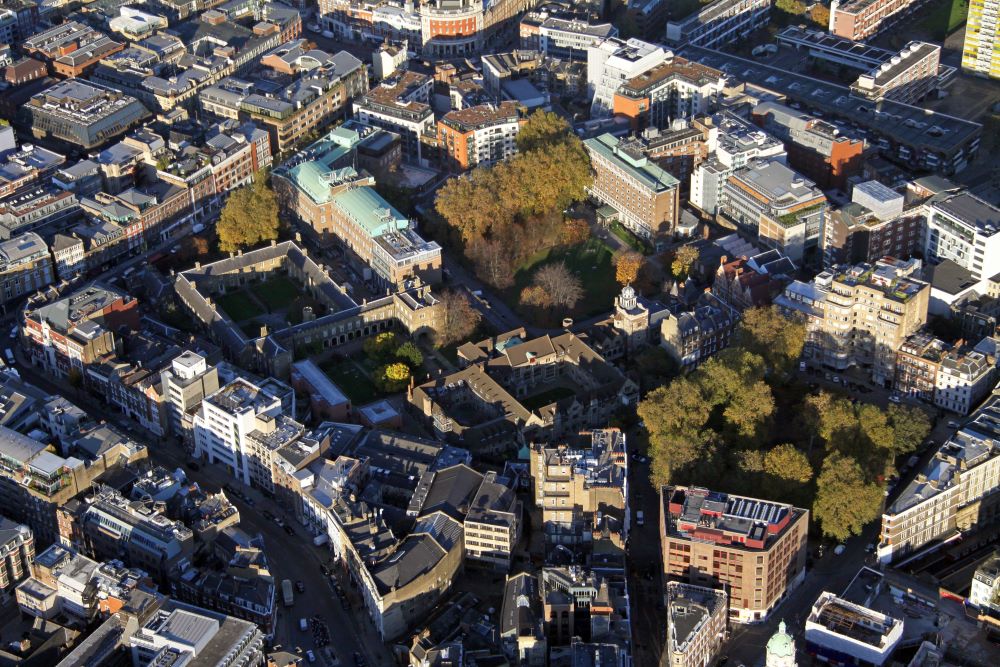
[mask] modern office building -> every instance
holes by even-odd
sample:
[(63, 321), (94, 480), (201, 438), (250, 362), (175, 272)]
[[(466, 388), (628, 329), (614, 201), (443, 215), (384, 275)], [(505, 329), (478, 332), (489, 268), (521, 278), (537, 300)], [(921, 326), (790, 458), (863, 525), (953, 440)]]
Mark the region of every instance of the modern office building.
[(550, 15), (544, 19), (538, 27), (538, 49), (546, 56), (554, 58), (564, 58), (574, 60), (587, 60), (587, 48), (599, 45), (604, 40), (618, 36), (618, 29), (610, 23), (593, 24), (579, 19), (565, 19)]
[(107, 88), (101, 88), (78, 79), (73, 79), (57, 83), (33, 96), (19, 111), (24, 125), (39, 139), (52, 138), (84, 150), (90, 150), (124, 133), (147, 117), (150, 112), (135, 98)]
[(522, 521), (522, 507), (508, 479), (498, 477), (494, 470), (486, 473), (470, 505), (463, 524), (465, 535), (465, 558), (469, 566), (481, 565), (486, 568), (501, 571), (509, 571), (513, 554), (521, 535)]
[(821, 661), (842, 664), (862, 664), (880, 667), (886, 664), (903, 638), (904, 621), (840, 598), (832, 593), (823, 592), (812, 607), (805, 624), (806, 651)]
[(587, 49), (587, 78), (588, 88), (592, 96), (591, 117), (596, 118), (610, 116), (614, 111), (614, 97), (623, 83), (637, 77), (669, 59), (673, 55), (661, 46), (634, 38), (624, 41), (613, 37)]
[(430, 76), (414, 72), (404, 71), (385, 79), (363, 96), (353, 102), (353, 114), (359, 121), (397, 133), (402, 139), (402, 152), (404, 161), (424, 165), (423, 146), (427, 139), (436, 137), (434, 113), (430, 105), (430, 96), (433, 80)]
[(807, 338), (802, 358), (824, 367), (841, 370), (857, 365), (871, 370), (872, 381), (879, 385), (890, 386), (895, 376), (896, 355), (906, 338), (926, 324), (930, 289), (929, 284), (914, 277), (921, 265), (919, 260), (914, 259), (907, 262), (887, 258), (876, 263), (837, 267), (833, 270), (820, 273), (811, 283), (792, 282), (775, 302), (784, 312), (801, 314), (806, 320)]
[(671, 667), (703, 667), (713, 664), (720, 648), (728, 635), (728, 594), (723, 590), (671, 581), (666, 584), (667, 630), (667, 664)]
[(997, 22), (997, 15), (1000, 4), (995, 0), (977, 0), (969, 4), (962, 61), (962, 69), (969, 73), (990, 78), (1000, 78), (1000, 59), (997, 55), (996, 48), (1000, 39), (1000, 27)]
[(32, 294), (55, 282), (56, 278), (51, 255), (48, 247), (40, 236), (33, 232), (28, 232), (4, 241), (0, 241), (0, 302), (6, 302)]
[(192, 351), (186, 351), (171, 361), (171, 365), (160, 372), (161, 393), (166, 407), (169, 429), (172, 434), (183, 438), (188, 442), (192, 442), (194, 417), (203, 399), (217, 391), (220, 387), (218, 369), (208, 364), (204, 356)]
[(671, 234), (676, 228), (680, 213), (679, 198), (680, 182), (642, 153), (637, 146), (608, 134), (585, 140), (584, 145), (590, 157), (595, 176), (589, 191), (592, 196), (615, 210), (621, 224), (641, 238), (653, 239)]
[(661, 489), (660, 533), (664, 572), (667, 578), (709, 588), (725, 588), (729, 595), (729, 620), (740, 623), (752, 623), (764, 620), (781, 600), (805, 578), (805, 564), (807, 551), (808, 511), (785, 504), (717, 492), (695, 487), (668, 486)]
[(982, 285), (991, 277), (1000, 273), (1000, 210), (967, 190), (936, 195), (926, 205), (926, 233), (924, 247), (924, 258), (935, 265), (944, 260), (951, 260), (971, 273), (974, 279)]
[(886, 256), (906, 259), (923, 252), (926, 218), (924, 206), (916, 205), (905, 207), (904, 196), (876, 181), (865, 181), (852, 187), (852, 202), (837, 209), (828, 208), (825, 212), (823, 248), (823, 264), (826, 269), (841, 264), (873, 263)]
[(1000, 395), (994, 394), (963, 427), (953, 434), (920, 469), (915, 477), (883, 512), (881, 534), (877, 555), (882, 564), (897, 561), (933, 542), (948, 539), (967, 531), (986, 527), (1000, 519), (1000, 428)]

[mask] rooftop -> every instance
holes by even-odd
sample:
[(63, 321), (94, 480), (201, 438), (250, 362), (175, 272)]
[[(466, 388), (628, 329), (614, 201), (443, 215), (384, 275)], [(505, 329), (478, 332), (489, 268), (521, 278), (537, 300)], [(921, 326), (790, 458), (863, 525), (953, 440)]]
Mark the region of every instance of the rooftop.
[(804, 512), (790, 505), (712, 491), (696, 487), (665, 487), (662, 492), (663, 512), (667, 516), (666, 529), (668, 535), (697, 540), (706, 540), (737, 548), (762, 549), (778, 535), (803, 517)]
[(585, 145), (589, 152), (599, 155), (614, 165), (642, 183), (645, 187), (658, 193), (673, 189), (679, 186), (679, 181), (674, 177), (644, 156), (630, 152), (620, 147), (622, 141), (610, 134), (604, 134), (597, 137), (585, 140)]

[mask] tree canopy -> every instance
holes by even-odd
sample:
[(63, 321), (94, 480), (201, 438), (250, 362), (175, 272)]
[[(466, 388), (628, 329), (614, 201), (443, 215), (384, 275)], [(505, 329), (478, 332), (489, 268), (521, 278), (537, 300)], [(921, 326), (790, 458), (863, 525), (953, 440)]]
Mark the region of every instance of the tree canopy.
[(266, 241), (277, 239), (280, 226), (278, 202), (274, 192), (270, 186), (266, 172), (257, 172), (253, 184), (239, 188), (230, 194), (222, 211), (216, 228), (219, 239), (219, 248), (224, 252), (233, 252)]
[(786, 374), (791, 371), (801, 355), (804, 346), (806, 332), (804, 323), (781, 314), (775, 306), (750, 308), (744, 311), (737, 335), (738, 344), (763, 358), (768, 368), (780, 374)]
[(851, 536), (860, 534), (865, 524), (876, 519), (880, 513), (883, 494), (882, 489), (878, 484), (866, 482), (865, 476), (859, 463), (852, 457), (834, 453), (826, 456), (817, 483), (818, 489), (813, 509), (814, 517), (820, 524), (824, 534), (838, 540), (844, 540)]
[(613, 261), (616, 269), (616, 279), (619, 284), (624, 285), (635, 283), (645, 260), (642, 254), (631, 250), (618, 251), (613, 257)]
[(446, 290), (440, 293), (439, 298), (443, 308), (443, 315), (440, 327), (434, 331), (434, 344), (438, 347), (442, 347), (466, 340), (472, 335), (479, 325), (482, 316), (480, 312), (474, 308), (465, 295), (452, 290)]

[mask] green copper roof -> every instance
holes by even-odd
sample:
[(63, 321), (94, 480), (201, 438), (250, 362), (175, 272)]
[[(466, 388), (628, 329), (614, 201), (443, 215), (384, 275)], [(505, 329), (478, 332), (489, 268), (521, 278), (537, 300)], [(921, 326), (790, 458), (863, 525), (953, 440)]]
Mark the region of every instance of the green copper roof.
[(367, 232), (373, 238), (391, 232), (407, 228), (409, 223), (406, 217), (388, 203), (372, 187), (351, 187), (335, 194), (332, 198), (336, 205), (350, 218)]
[(619, 149), (619, 139), (608, 133), (588, 139), (584, 143), (588, 150), (598, 154), (616, 164), (627, 171), (647, 187), (658, 192), (679, 186), (678, 180), (646, 157), (637, 157)]
[(767, 654), (777, 657), (791, 657), (795, 654), (794, 639), (786, 631), (786, 626), (783, 620), (779, 624), (778, 630), (769, 640), (766, 647)]

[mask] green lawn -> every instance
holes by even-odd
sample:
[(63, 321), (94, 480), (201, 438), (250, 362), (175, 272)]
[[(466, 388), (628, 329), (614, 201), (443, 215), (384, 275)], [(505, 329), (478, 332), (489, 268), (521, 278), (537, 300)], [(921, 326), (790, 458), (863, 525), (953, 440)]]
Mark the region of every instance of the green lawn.
[(563, 261), (572, 272), (580, 278), (586, 295), (571, 312), (574, 317), (586, 317), (608, 311), (620, 289), (615, 278), (615, 270), (612, 264), (612, 249), (598, 239), (591, 239), (577, 246), (552, 248), (532, 255), (515, 273), (515, 285), (507, 291), (508, 303), (517, 304), (522, 289), (529, 285), (535, 270), (542, 265), (553, 262)]
[(285, 276), (277, 276), (251, 288), (256, 296), (272, 311), (276, 311), (286, 308), (297, 298), (302, 295), (302, 291), (294, 281)]
[(969, 0), (937, 0), (929, 9), (928, 13), (921, 23), (923, 28), (929, 32), (936, 38), (942, 40), (966, 22), (968, 11)]
[(220, 296), (216, 299), (218, 304), (227, 315), (235, 322), (242, 322), (256, 317), (264, 313), (261, 309), (245, 292), (238, 291)]
[(322, 365), (322, 369), (339, 388), (349, 397), (353, 404), (360, 405), (371, 402), (378, 397), (378, 392), (368, 375), (361, 370), (358, 365), (349, 360), (339, 362), (335, 361)]
[(619, 222), (615, 221), (610, 226), (610, 231), (621, 241), (635, 250), (646, 255), (652, 254), (652, 247), (646, 242), (636, 236)]

